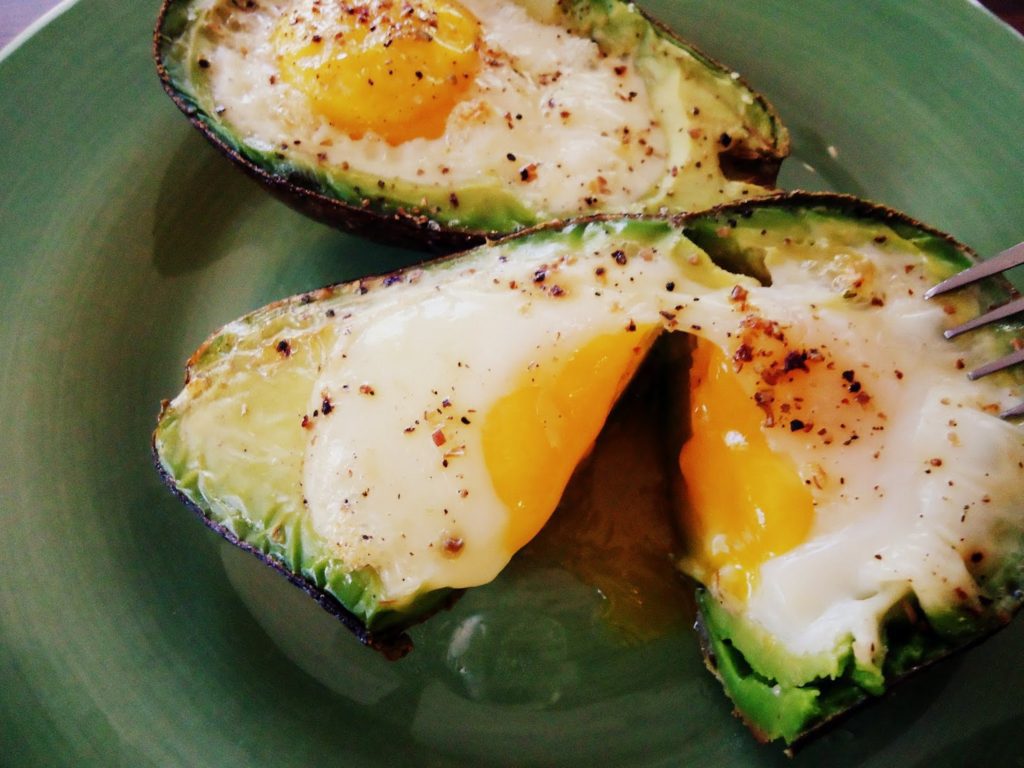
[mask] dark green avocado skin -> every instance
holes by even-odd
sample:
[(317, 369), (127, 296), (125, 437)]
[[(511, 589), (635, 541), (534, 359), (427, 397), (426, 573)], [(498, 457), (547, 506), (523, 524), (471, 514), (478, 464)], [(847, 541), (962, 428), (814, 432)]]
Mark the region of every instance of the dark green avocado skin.
[[(286, 567), (277, 559), (241, 539), (226, 527), (210, 517), (182, 491), (163, 465), (154, 444), (152, 451), (155, 466), (161, 478), (179, 500), (197, 516), (205, 526), (220, 536), (230, 544), (254, 556), (264, 564), (282, 575), (316, 602), (320, 607), (340, 621), (362, 644), (380, 653), (389, 660), (397, 660), (408, 654), (413, 648), (412, 640), (403, 629), (372, 631), (336, 598)], [(461, 591), (453, 591), (444, 596), (443, 600), (434, 610), (449, 607), (461, 596)], [(432, 614), (428, 613), (421, 616), (420, 620), (426, 620)]]
[[(315, 220), (337, 229), (386, 244), (443, 254), (459, 251), (521, 231), (540, 222), (532, 221), (497, 230), (448, 225), (420, 210), (391, 204), (386, 198), (363, 194), (359, 201), (342, 200), (312, 174), (301, 169), (277, 164), (260, 153), (249, 150), (237, 141), (215, 115), (208, 114), (179, 82), (168, 63), (170, 49), (182, 26), (191, 0), (162, 0), (153, 35), (152, 53), (163, 89), (195, 128), (221, 153), (277, 199)], [(754, 104), (770, 133), (771, 146), (767, 149), (750, 147), (740, 142), (734, 142), (720, 152), (722, 167), (728, 178), (771, 188), (790, 149), (789, 136), (774, 108), (758, 93), (752, 91)], [(687, 51), (709, 69), (727, 72), (725, 67), (680, 38), (669, 28), (641, 12), (658, 34)], [(750, 88), (742, 78), (734, 78), (737, 84)]]

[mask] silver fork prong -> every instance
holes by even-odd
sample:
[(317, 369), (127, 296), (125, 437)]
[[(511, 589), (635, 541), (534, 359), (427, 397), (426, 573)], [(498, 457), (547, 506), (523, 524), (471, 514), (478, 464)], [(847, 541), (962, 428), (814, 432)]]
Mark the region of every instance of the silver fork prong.
[(971, 267), (936, 285), (926, 292), (925, 297), (927, 299), (969, 284), (990, 276), (999, 272), (1003, 272), (1024, 263), (1024, 241), (1002, 252)]
[(967, 375), (969, 379), (974, 380), (1022, 362), (1024, 362), (1024, 349), (1020, 349), (1001, 358), (978, 368), (972, 371)]
[(951, 339), (961, 334), (975, 329), (982, 326), (1005, 318), (1017, 313), (1024, 311), (1024, 296), (990, 311), (963, 324), (945, 331), (944, 335), (946, 339)]
[(1016, 418), (1024, 416), (1024, 401), (1016, 406), (1001, 412), (1000, 417), (1004, 419)]

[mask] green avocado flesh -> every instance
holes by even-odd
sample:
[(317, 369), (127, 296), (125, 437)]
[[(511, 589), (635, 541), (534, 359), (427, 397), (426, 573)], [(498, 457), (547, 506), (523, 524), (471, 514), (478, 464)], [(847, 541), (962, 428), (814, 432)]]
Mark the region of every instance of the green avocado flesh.
[[(721, 202), (764, 193), (789, 150), (789, 136), (772, 107), (737, 76), (647, 18), (633, 4), (614, 0), (575, 0), (519, 3), (533, 23), (562, 28), (564, 36), (595, 42), (601, 60), (622, 62), (615, 71), (638, 79), (633, 87), (647, 89), (650, 129), (664, 140), (655, 148), (638, 131), (607, 116), (638, 97), (639, 90), (628, 90), (608, 108), (594, 134), (621, 135), (621, 147), (648, 147), (629, 165), (658, 168), (640, 181), (605, 179), (601, 158), (616, 153), (610, 148), (592, 149), (584, 165), (573, 159), (567, 168), (543, 147), (581, 143), (578, 134), (559, 135), (557, 126), (577, 119), (554, 87), (529, 95), (550, 105), (542, 115), (495, 113), (484, 92), (481, 110), (500, 122), (500, 153), (488, 138), (479, 151), (460, 133), (457, 155), (486, 152), (463, 169), (434, 169), (459, 162), (439, 139), (417, 145), (388, 147), (372, 133), (347, 147), (348, 135), (329, 131), (309, 106), (308, 99), (285, 83), (273, 52), (251, 65), (256, 52), (274, 45), (235, 41), (232, 35), (251, 26), (269, 29), (273, 23), (251, 21), (260, 13), (272, 20), (288, 12), (285, 0), (238, 3), (231, 0), (166, 0), (157, 25), (155, 47), (158, 69), (167, 92), (209, 140), (283, 199), (324, 222), (379, 238), (439, 248), (464, 245), (554, 219), (611, 211), (655, 213), (664, 208), (676, 211), (702, 209)], [(252, 107), (232, 103), (230, 94), (234, 73), (221, 74), (226, 67), (262, 72), (260, 81), (243, 85), (245, 103), (264, 104), (267, 114), (288, 113), (283, 122), (257, 123)], [(571, 198), (530, 194), (540, 183), (534, 175), (558, 180), (556, 187), (573, 190)], [(571, 89), (577, 73), (568, 71), (560, 86), (561, 71), (523, 76)], [(629, 184), (634, 191), (616, 198), (619, 184)], [(246, 48), (244, 57), (219, 53), (234, 48)], [(391, 152), (393, 162), (366, 159)]]
[[(413, 269), (302, 294), (264, 307), (220, 329), (191, 357), (183, 391), (163, 406), (153, 440), (159, 470), (173, 490), (215, 530), (282, 572), (345, 622), (365, 642), (397, 655), (407, 648), (399, 634), (464, 589), (494, 577), (525, 539), (471, 528), (496, 508), (501, 528), (511, 480), (536, 477), (524, 456), (540, 455), (549, 489), (533, 532), (554, 509), (574, 467), (584, 460), (609, 411), (659, 333), (687, 342), (693, 335), (724, 344), (730, 324), (744, 321), (737, 297), (829, 288), (834, 305), (858, 318), (884, 311), (878, 296), (862, 294), (844, 270), (868, 252), (883, 264), (915, 264), (929, 285), (967, 265), (971, 254), (946, 237), (889, 210), (836, 195), (792, 194), (739, 203), (676, 218), (600, 217), (544, 227)], [(983, 559), (971, 552), (962, 564), (980, 586), (968, 599), (938, 588), (907, 588), (871, 615), (881, 643), (866, 657), (850, 636), (811, 651), (796, 650), (709, 580), (697, 589), (706, 659), (744, 719), (761, 739), (790, 742), (889, 687), (900, 677), (978, 639), (1006, 622), (1019, 607), (1024, 535), (1019, 509), (1002, 509), (1001, 485), (993, 488), (993, 510), (971, 508), (972, 521), (990, 513)], [(996, 357), (1022, 333), (1020, 324), (1007, 323), (950, 343), (934, 337), (915, 340), (931, 354), (961, 356), (967, 368)], [(415, 520), (440, 520), (417, 550), (411, 526), (407, 547), (387, 549), (381, 519), (402, 515), (395, 496), (416, 511)], [(558, 420), (570, 420), (583, 435), (557, 455), (566, 466), (560, 475), (523, 422), (535, 419), (558, 435)], [(1005, 285), (992, 281), (948, 299), (950, 323), (1005, 296)], [(312, 466), (348, 467), (355, 492), (342, 498), (309, 470)], [(964, 409), (962, 421), (980, 420), (1024, 452), (1019, 427)], [(1024, 377), (1019, 371), (998, 375), (991, 391), (1004, 398), (1021, 397)], [(530, 419), (508, 404), (533, 386), (542, 394)], [(579, 389), (582, 415), (554, 398), (567, 381)], [(684, 556), (680, 567), (699, 582), (708, 574)], [(402, 386), (413, 392), (409, 406), (388, 398)], [(340, 434), (333, 453), (316, 445)], [(497, 554), (490, 565), (473, 560), (480, 552)], [(415, 397), (433, 395), (436, 413)], [(374, 421), (405, 408), (394, 423)], [(665, 471), (678, 473), (675, 453)], [(448, 472), (466, 473), (447, 486)], [(676, 390), (682, 413), (688, 395)], [(506, 471), (494, 455), (517, 466)]]

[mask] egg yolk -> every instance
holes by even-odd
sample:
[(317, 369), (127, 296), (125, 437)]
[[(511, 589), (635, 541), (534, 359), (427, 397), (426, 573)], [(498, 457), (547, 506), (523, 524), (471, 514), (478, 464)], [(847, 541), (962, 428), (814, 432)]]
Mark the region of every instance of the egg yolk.
[(510, 520), (504, 541), (509, 551), (517, 551), (536, 535), (555, 509), (575, 468), (594, 443), (615, 401), (630, 379), (657, 334), (656, 326), (641, 327), (635, 332), (601, 335), (576, 349), (562, 362), (534, 367), (514, 391), (498, 400), (487, 415), (483, 430), (483, 447), (486, 464), (497, 494), (510, 511)]
[(480, 22), (455, 0), (368, 0), (308, 0), (301, 9), (281, 17), (272, 35), (281, 78), (307, 96), (313, 110), (356, 140), (372, 131), (394, 146), (414, 138), (436, 138), (443, 134), (449, 114), (469, 89), (480, 66)]
[(691, 436), (683, 446), (678, 461), (687, 489), (687, 508), (683, 511), (682, 527), (690, 548), (690, 557), (699, 573), (693, 574), (706, 583), (714, 581), (725, 595), (744, 602), (757, 582), (758, 567), (769, 558), (784, 553), (805, 540), (814, 516), (813, 499), (790, 459), (771, 450), (761, 427), (766, 415), (742, 387), (730, 361), (717, 346), (701, 339), (694, 350), (690, 379)]

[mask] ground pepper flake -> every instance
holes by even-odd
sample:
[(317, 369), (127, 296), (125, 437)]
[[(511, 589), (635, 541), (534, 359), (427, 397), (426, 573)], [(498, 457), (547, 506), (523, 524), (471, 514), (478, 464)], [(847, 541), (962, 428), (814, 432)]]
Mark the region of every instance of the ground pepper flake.
[(460, 553), (464, 546), (464, 542), (461, 538), (455, 537), (446, 537), (443, 544), (443, 548), (445, 553), (452, 556), (457, 555)]
[(762, 389), (755, 393), (754, 399), (756, 404), (765, 414), (765, 426), (772, 427), (775, 423), (775, 419), (773, 411), (774, 395), (771, 390)]
[(810, 371), (807, 365), (808, 356), (806, 352), (794, 352), (787, 353), (784, 362), (784, 372), (790, 372), (794, 370)]
[(439, 429), (433, 432), (431, 436), (434, 444), (439, 447), (445, 444), (446, 440), (443, 430)]

